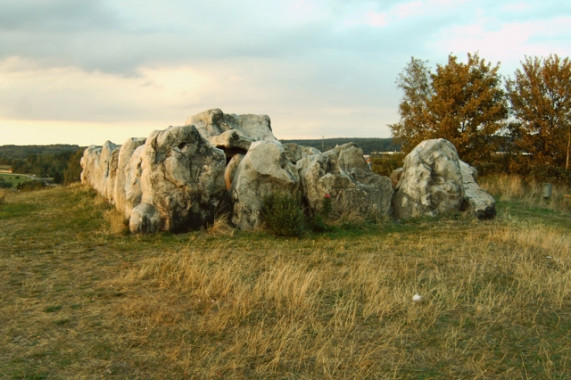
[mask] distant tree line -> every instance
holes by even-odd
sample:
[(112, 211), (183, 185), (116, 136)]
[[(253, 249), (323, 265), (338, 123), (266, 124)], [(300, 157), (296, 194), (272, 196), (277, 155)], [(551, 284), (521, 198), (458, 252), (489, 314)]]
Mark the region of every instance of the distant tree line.
[(331, 149), (338, 145), (342, 145), (350, 142), (354, 142), (362, 149), (364, 154), (369, 155), (375, 152), (387, 152), (400, 151), (400, 145), (396, 144), (392, 138), (326, 138), (324, 139), (305, 139), (281, 140), (282, 143), (293, 143), (304, 146), (312, 147), (322, 151), (326, 151)]
[(9, 145), (0, 146), (0, 165), (9, 165), (14, 173), (31, 174), (39, 178), (50, 178), (52, 182), (58, 184), (75, 182), (79, 180), (81, 169), (79, 162), (84, 149), (76, 145), (31, 145), (27, 146)]
[[(8, 145), (0, 146), (0, 165), (10, 166), (14, 173), (32, 174), (39, 178), (50, 178), (53, 183), (60, 184), (67, 184), (79, 181), (81, 172), (80, 160), (85, 148), (74, 145), (61, 145), (28, 145), (24, 146), (16, 145)], [(328, 139), (308, 140), (283, 140), (284, 143), (296, 143), (301, 145), (314, 147), (320, 150), (324, 147), (326, 151), (339, 145), (354, 141), (363, 149), (365, 155), (380, 151), (392, 151), (399, 150), (398, 146), (394, 144), (392, 138), (332, 138)], [(41, 188), (40, 184), (27, 183), (18, 185), (20, 190), (27, 190)], [(11, 187), (10, 183), (1, 182), (0, 187)]]
[(428, 66), (427, 62), (413, 57), (397, 79), (397, 84), (403, 92), (403, 98), (399, 106), (400, 121), (390, 126), (396, 143), (402, 144), (403, 153), (408, 153), (421, 141), (431, 138), (446, 138), (455, 145), (461, 158), (484, 172), (507, 172), (533, 176), (540, 179), (554, 179), (570, 182), (571, 118), (571, 60), (553, 55), (546, 58), (527, 57), (516, 71), (513, 78), (502, 78), (499, 73), (500, 62), (494, 65), (482, 59), (477, 53), (467, 55), (467, 62), (461, 62), (451, 53), (446, 64), (436, 66), (435, 72)]

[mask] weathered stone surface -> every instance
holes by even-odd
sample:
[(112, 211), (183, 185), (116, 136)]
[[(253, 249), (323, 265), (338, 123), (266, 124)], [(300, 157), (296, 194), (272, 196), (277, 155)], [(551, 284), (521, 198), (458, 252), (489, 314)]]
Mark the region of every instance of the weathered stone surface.
[(393, 206), (396, 217), (400, 219), (406, 219), (424, 215), (433, 216), (451, 211), (463, 211), (468, 210), (479, 218), (493, 218), (495, 214), (495, 202), (493, 198), (479, 187), (476, 181), (477, 173), (476, 169), (458, 159), (456, 148), (448, 141), (443, 139), (424, 140), (405, 158), (403, 170), (393, 198)]
[(320, 154), (321, 153), (318, 149), (311, 147), (302, 146), (297, 144), (291, 143), (283, 144), (286, 157), (293, 163), (296, 164), (300, 160), (305, 157), (312, 155)]
[(232, 210), (232, 222), (242, 230), (254, 230), (259, 227), (264, 198), (275, 192), (300, 194), (310, 213), (323, 215), (324, 200), (327, 194), (331, 201), (330, 219), (355, 215), (378, 220), (394, 215), (401, 219), (425, 215), (435, 215), (455, 210), (468, 210), (479, 218), (492, 218), (495, 214), (495, 203), (492, 197), (479, 188), (476, 182), (476, 170), (460, 160), (453, 145), (444, 139), (428, 140), (418, 145), (405, 159), (404, 169), (391, 175), (396, 187), (389, 178), (372, 173), (363, 156), (363, 151), (354, 144), (345, 144), (323, 153), (316, 149), (292, 144), (281, 144), (272, 134), (269, 117), (262, 115), (226, 115), (218, 108), (193, 116), (186, 125), (153, 132), (147, 139), (133, 138), (118, 146), (108, 141), (101, 147), (92, 146), (86, 149), (82, 158), (82, 182), (87, 183), (108, 199), (124, 216), (132, 233), (146, 233), (160, 230), (181, 231), (201, 228), (213, 222), (216, 216)]
[(285, 150), (279, 140), (272, 141), (259, 141), (252, 144), (248, 152), (239, 163), (231, 188), (231, 194), (234, 205), (233, 210), (233, 223), (242, 230), (254, 230), (261, 226), (260, 213), (264, 198), (274, 192), (282, 192), (293, 193), (298, 189), (299, 178), (296, 168), (286, 156)]
[[(113, 201), (116, 207), (124, 216), (126, 221), (129, 220), (132, 209), (140, 203), (141, 199), (141, 193), (138, 178), (140, 178), (140, 153), (139, 159), (135, 166), (131, 166), (131, 161), (134, 153), (137, 148), (144, 144), (146, 138), (130, 138), (122, 144), (118, 155), (115, 184), (113, 191)], [(134, 169), (138, 168), (139, 172)]]
[(424, 215), (433, 216), (460, 209), (464, 196), (463, 180), (456, 148), (448, 141), (444, 139), (424, 140), (405, 157), (402, 176), (396, 190), (393, 200), (393, 206), (396, 217), (400, 219), (406, 219)]
[(86, 149), (80, 162), (83, 169), (81, 177), (82, 182), (88, 184), (109, 200), (112, 200), (112, 190), (114, 186), (115, 174), (117, 166), (118, 150), (119, 147), (110, 141), (106, 141), (102, 147), (92, 146)]
[(80, 161), (80, 164), (82, 168), (82, 172), (80, 176), (82, 183), (86, 184), (95, 189), (95, 178), (100, 177), (100, 173), (101, 169), (99, 163), (100, 163), (101, 147), (99, 146), (92, 145), (86, 148)]
[(307, 204), (313, 213), (321, 213), (322, 211), (324, 197), (329, 194), (331, 201), (331, 218), (335, 218), (357, 214), (363, 217), (379, 220), (386, 218), (391, 214), (391, 200), (393, 192), (390, 179), (371, 172), (363, 156), (362, 150), (352, 143), (348, 143), (337, 147), (324, 153), (306, 156), (297, 162), (297, 167), (300, 173), (301, 187)]
[(270, 118), (266, 115), (259, 115), (247, 114), (241, 115), (229, 114), (225, 114), (219, 109), (211, 109), (198, 114), (186, 120), (186, 124), (195, 126), (202, 136), (208, 139), (222, 135), (226, 132), (233, 130), (237, 131), (240, 138), (236, 140), (244, 139), (247, 141), (267, 141), (276, 140), (271, 128)]
[(159, 231), (161, 228), (161, 217), (159, 213), (155, 207), (149, 204), (145, 203), (141, 203), (132, 210), (130, 215), (129, 224), (129, 228), (131, 233), (153, 233)]
[(142, 156), (144, 145), (141, 145), (135, 149), (132, 155), (128, 166), (125, 170), (125, 192), (124, 215), (128, 219), (133, 208), (140, 204), (142, 199), (141, 179), (142, 173)]
[(464, 207), (475, 216), (480, 219), (489, 219), (494, 218), (496, 214), (495, 201), (493, 197), (479, 187), (476, 180), (478, 174), (476, 168), (475, 168), (460, 160), (460, 166), (463, 179), (464, 193), (465, 191)]
[(393, 170), (390, 175), (390, 178), (393, 185), (393, 188), (396, 188), (402, 176), (403, 170), (403, 168), (398, 168), (394, 170)]
[(243, 135), (240, 131), (233, 129), (226, 131), (219, 135), (210, 137), (209, 136), (208, 140), (212, 145), (220, 149), (223, 149), (227, 156), (228, 157), (232, 157), (236, 154), (242, 154), (246, 152), (254, 141), (254, 140), (248, 137)]
[(220, 210), (227, 198), (227, 193), (224, 181), (224, 175), (226, 160), (223, 151), (213, 147), (200, 135), (194, 125), (179, 127), (171, 127), (162, 131), (154, 131), (147, 139), (141, 150), (141, 185), (142, 197), (141, 202), (153, 206), (160, 215), (162, 229), (170, 231), (180, 231), (201, 228), (214, 221), (216, 212)]
[(117, 146), (111, 143), (112, 145), (105, 144), (103, 147), (101, 156), (103, 162), (107, 161), (107, 170), (103, 179), (105, 185), (104, 194), (103, 194), (110, 202), (110, 203), (114, 204), (114, 191), (116, 183), (117, 170), (118, 166), (118, 159), (121, 146)]

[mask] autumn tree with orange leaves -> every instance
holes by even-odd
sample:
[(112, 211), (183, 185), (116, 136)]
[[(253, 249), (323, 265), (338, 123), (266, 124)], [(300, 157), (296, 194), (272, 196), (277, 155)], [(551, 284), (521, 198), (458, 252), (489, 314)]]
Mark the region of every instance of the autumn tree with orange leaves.
[(514, 138), (514, 145), (519, 155), (518, 163), (520, 167), (524, 166), (533, 171), (538, 169), (553, 167), (564, 168), (567, 172), (570, 167), (571, 133), (571, 62), (569, 57), (562, 59), (556, 55), (551, 55), (547, 58), (527, 57), (522, 64), (522, 68), (515, 71), (515, 78), (508, 80), (506, 85), (512, 112), (515, 122), (511, 123), (511, 131)]
[(445, 138), (455, 145), (461, 158), (473, 165), (480, 166), (488, 163), (489, 157), (499, 149), (497, 134), (505, 126), (508, 110), (502, 79), (498, 72), (500, 63), (493, 65), (475, 54), (468, 54), (466, 63), (459, 62), (457, 56), (449, 55), (447, 65), (437, 65), (436, 72), (432, 73), (425, 62), (413, 57), (397, 81), (397, 85), (405, 92), (399, 108), (401, 118), (399, 123), (390, 125), (394, 138), (402, 144), (403, 151), (407, 153), (423, 140), (431, 138)]

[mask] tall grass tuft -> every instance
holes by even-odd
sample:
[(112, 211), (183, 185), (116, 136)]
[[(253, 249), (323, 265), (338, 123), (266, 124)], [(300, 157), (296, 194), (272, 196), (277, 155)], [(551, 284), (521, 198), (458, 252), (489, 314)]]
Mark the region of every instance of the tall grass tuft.
[(218, 216), (214, 221), (215, 222), (206, 229), (208, 233), (214, 236), (233, 236), (235, 232), (235, 228), (231, 225), (230, 220), (230, 216), (228, 213), (224, 213)]

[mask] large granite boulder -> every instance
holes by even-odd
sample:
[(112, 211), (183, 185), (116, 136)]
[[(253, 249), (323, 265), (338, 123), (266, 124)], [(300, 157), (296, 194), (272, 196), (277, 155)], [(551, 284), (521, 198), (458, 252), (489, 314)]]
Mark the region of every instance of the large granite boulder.
[(393, 205), (395, 216), (399, 219), (406, 219), (425, 215), (434, 216), (460, 209), (464, 198), (464, 192), (463, 181), (457, 151), (453, 144), (444, 139), (424, 140), (405, 157), (403, 171), (393, 198)]
[(422, 216), (434, 216), (453, 211), (459, 211), (469, 209), (472, 213), (480, 218), (489, 218), (495, 216), (495, 203), (492, 197), (479, 188), (475, 180), (476, 170), (459, 159), (456, 149), (453, 144), (444, 139), (424, 140), (405, 157), (403, 169), (393, 197), (393, 207), (395, 215), (398, 219), (405, 219)]
[(363, 156), (362, 150), (352, 142), (337, 147), (324, 153), (309, 155), (299, 160), (296, 164), (300, 174), (302, 192), (309, 208), (314, 214), (323, 212), (324, 198), (329, 196), (331, 203), (330, 218), (334, 219), (344, 216), (349, 216), (357, 214), (365, 218), (379, 220), (387, 218), (391, 213), (391, 200), (393, 192), (390, 179), (371, 172)]
[[(160, 217), (160, 224), (149, 223), (150, 227), (171, 231), (181, 231), (201, 228), (213, 222), (217, 212), (221, 210), (227, 200), (227, 193), (224, 181), (224, 175), (226, 160), (224, 153), (220, 150), (211, 146), (200, 134), (194, 126), (185, 126), (181, 127), (171, 127), (162, 131), (154, 131), (147, 139), (141, 150), (141, 168), (140, 185), (142, 194), (141, 203), (146, 204), (136, 211), (142, 215), (139, 219), (143, 222), (156, 219), (156, 212)], [(145, 231), (150, 229), (131, 220), (129, 228), (133, 231)]]
[(233, 203), (233, 223), (242, 230), (256, 230), (261, 224), (260, 215), (264, 198), (275, 192), (293, 193), (298, 189), (299, 179), (296, 167), (288, 158), (282, 144), (276, 140), (270, 141), (259, 141), (253, 143), (247, 153), (240, 161), (233, 177), (231, 188), (231, 195)]

